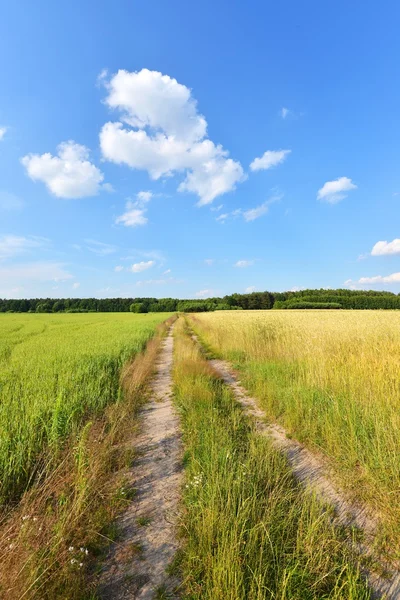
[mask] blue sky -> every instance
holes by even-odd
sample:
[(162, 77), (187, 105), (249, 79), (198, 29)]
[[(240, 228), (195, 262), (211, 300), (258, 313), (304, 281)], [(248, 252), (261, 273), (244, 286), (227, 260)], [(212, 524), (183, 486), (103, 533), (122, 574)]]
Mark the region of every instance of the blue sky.
[(400, 290), (400, 81), (399, 77), (400, 39), (398, 32), (400, 9), (398, 2), (290, 1), (284, 3), (208, 1), (189, 3), (176, 0), (55, 2), (22, 0), (4, 5), (0, 27), (0, 297), (144, 296), (200, 297), (255, 290), (283, 290), (310, 287), (343, 287)]

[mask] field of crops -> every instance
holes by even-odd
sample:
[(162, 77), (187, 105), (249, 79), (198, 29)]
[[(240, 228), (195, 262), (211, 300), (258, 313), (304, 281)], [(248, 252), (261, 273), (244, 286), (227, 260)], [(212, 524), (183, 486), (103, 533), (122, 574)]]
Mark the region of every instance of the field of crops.
[(67, 436), (81, 427), (85, 420), (104, 409), (107, 404), (117, 401), (120, 395), (119, 380), (120, 369), (127, 360), (143, 349), (147, 341), (154, 333), (156, 326), (167, 318), (168, 314), (136, 315), (125, 313), (111, 314), (0, 315), (0, 503), (17, 498), (23, 491), (36, 469), (39, 456), (48, 449), (55, 454)]
[(239, 371), (242, 382), (258, 400), (270, 419), (281, 423), (292, 436), (316, 450), (321, 450), (329, 459), (342, 483), (356, 496), (365, 500), (384, 517), (390, 538), (399, 537), (400, 507), (392, 501), (400, 492), (400, 409), (400, 315), (396, 312), (353, 311), (349, 312), (321, 311), (267, 311), (201, 314), (191, 318), (194, 327), (214, 352), (230, 360)]

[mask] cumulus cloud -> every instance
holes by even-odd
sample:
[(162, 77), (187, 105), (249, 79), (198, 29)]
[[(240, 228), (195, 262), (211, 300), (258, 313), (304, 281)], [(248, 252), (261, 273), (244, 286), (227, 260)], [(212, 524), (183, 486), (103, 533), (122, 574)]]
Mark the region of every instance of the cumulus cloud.
[(147, 261), (142, 261), (138, 263), (134, 263), (129, 269), (131, 271), (135, 273), (138, 273), (148, 269), (154, 266), (155, 265), (155, 261), (151, 260)]
[(245, 289), (245, 293), (247, 293), (247, 294), (255, 292), (257, 288), (254, 286), (250, 286), (246, 288)]
[(284, 162), (286, 158), (291, 152), (291, 150), (268, 151), (269, 150), (264, 153), (262, 157), (254, 159), (250, 165), (250, 169), (253, 171), (263, 170), (267, 170), (280, 164)]
[(71, 141), (67, 141), (60, 144), (57, 148), (57, 156), (53, 156), (49, 153), (41, 154), (30, 154), (23, 157), (21, 161), (31, 179), (35, 181), (42, 181), (46, 186), (51, 194), (61, 198), (79, 198), (97, 195), (101, 190), (104, 177), (102, 173), (94, 164), (89, 161), (89, 150), (84, 146)]
[(395, 255), (400, 255), (400, 239), (396, 238), (390, 242), (384, 241), (378, 241), (373, 247), (371, 253), (372, 256)]
[(177, 189), (182, 192), (191, 192), (199, 196), (199, 205), (209, 204), (218, 196), (235, 189), (236, 185), (245, 178), (241, 164), (229, 158), (227, 151), (207, 138), (207, 122), (197, 109), (197, 104), (189, 89), (172, 78), (159, 72), (143, 69), (138, 72), (118, 71), (105, 85), (108, 92), (105, 102), (110, 108), (119, 111), (120, 121), (106, 123), (100, 133), (100, 143), (104, 159), (119, 164), (125, 164), (135, 169), (146, 170), (153, 179), (180, 173), (185, 177)]
[(0, 126), (0, 142), (3, 139), (7, 131), (7, 127), (4, 126)]
[(347, 192), (352, 190), (357, 189), (357, 185), (353, 184), (352, 180), (347, 177), (341, 177), (335, 180), (326, 182), (323, 187), (318, 190), (317, 197), (318, 200), (332, 204), (338, 203), (342, 200), (347, 197)]
[(254, 260), (238, 260), (234, 265), (235, 267), (240, 268), (245, 268), (250, 266), (254, 264)]
[(75, 282), (74, 284), (73, 282), (72, 289), (78, 289), (80, 287), (80, 283), (79, 282)]
[(147, 209), (146, 204), (152, 199), (153, 195), (151, 191), (140, 191), (136, 196), (135, 202), (129, 199), (126, 204), (126, 211), (115, 220), (116, 224), (122, 223), (123, 225), (131, 227), (141, 226), (148, 223), (148, 219), (145, 215)]
[(5, 235), (0, 237), (0, 260), (14, 257), (25, 253), (33, 249), (42, 247), (48, 243), (47, 239), (35, 236), (23, 237), (25, 236)]

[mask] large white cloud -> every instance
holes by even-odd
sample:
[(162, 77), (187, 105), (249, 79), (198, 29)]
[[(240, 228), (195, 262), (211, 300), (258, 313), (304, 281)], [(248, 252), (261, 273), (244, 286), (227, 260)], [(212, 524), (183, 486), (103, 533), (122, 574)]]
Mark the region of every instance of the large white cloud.
[(125, 164), (135, 169), (146, 170), (153, 179), (180, 173), (185, 177), (178, 189), (183, 192), (192, 192), (200, 198), (199, 205), (209, 204), (218, 196), (235, 189), (237, 183), (245, 178), (241, 164), (229, 158), (227, 151), (207, 138), (207, 124), (205, 119), (197, 110), (197, 105), (188, 88), (167, 75), (163, 75), (159, 72), (144, 69), (138, 72), (118, 71), (106, 84), (108, 95), (105, 101), (108, 106), (119, 111), (120, 117), (119, 121), (106, 123), (100, 133), (100, 143), (104, 159), (119, 164)]
[(264, 153), (262, 157), (255, 158), (250, 165), (250, 169), (253, 171), (263, 170), (267, 170), (280, 164), (284, 162), (286, 158), (291, 152), (291, 150), (268, 151), (269, 150)]
[(372, 249), (371, 254), (372, 256), (393, 255), (400, 255), (400, 239), (396, 238), (390, 242), (384, 241), (378, 241)]
[(357, 189), (357, 185), (353, 184), (352, 180), (347, 177), (341, 177), (335, 180), (326, 182), (323, 187), (318, 190), (317, 197), (318, 200), (333, 204), (337, 203), (346, 198), (348, 192), (352, 190)]
[(49, 152), (41, 155), (31, 154), (24, 156), (21, 160), (30, 178), (35, 181), (42, 181), (53, 195), (63, 198), (79, 198), (97, 195), (101, 189), (104, 176), (100, 170), (89, 160), (89, 150), (84, 146), (71, 141), (60, 143), (57, 149), (57, 156), (52, 156)]

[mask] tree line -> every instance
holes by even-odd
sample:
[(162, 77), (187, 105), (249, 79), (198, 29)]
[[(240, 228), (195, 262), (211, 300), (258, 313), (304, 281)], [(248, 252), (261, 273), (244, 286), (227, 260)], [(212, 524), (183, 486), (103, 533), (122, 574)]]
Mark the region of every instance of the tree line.
[(134, 312), (138, 313), (157, 312), (202, 312), (218, 310), (295, 309), (325, 308), (346, 309), (400, 309), (400, 295), (384, 291), (380, 292), (371, 290), (367, 291), (342, 289), (310, 289), (292, 292), (255, 292), (248, 294), (235, 294), (214, 298), (191, 300), (184, 300), (172, 298), (108, 298), (104, 299), (92, 298), (67, 298), (53, 299), (49, 298), (23, 299), (0, 299), (0, 312), (37, 313), (80, 312)]

